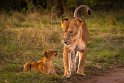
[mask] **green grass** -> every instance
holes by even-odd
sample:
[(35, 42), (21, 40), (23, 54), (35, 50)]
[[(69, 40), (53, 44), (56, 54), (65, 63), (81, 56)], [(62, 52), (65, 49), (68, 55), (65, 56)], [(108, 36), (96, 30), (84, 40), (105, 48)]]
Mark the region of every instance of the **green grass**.
[(23, 83), (21, 82), (26, 83), (30, 83), (28, 82), (33, 83), (37, 83), (35, 82), (40, 83), (47, 83), (45, 82), (49, 83), (54, 82), (60, 78), (60, 76), (58, 75), (51, 75), (43, 74), (35, 72), (26, 72), (26, 73), (21, 71), (21, 70), (17, 68), (21, 68), (16, 64), (7, 64), (9, 65), (5, 65), (1, 71), (0, 74), (1, 74), (0, 78), (0, 82), (3, 83), (7, 83), (5, 82), (9, 83), (7, 82), (12, 83)]
[[(2, 63), (0, 66), (0, 82), (3, 83), (33, 83), (43, 83), (47, 82), (48, 83), (55, 82), (61, 79), (63, 74), (63, 62), (62, 57), (63, 45), (61, 41), (62, 37), (62, 31), (60, 27), (60, 18), (55, 17), (52, 21), (49, 15), (43, 15), (36, 12), (34, 13), (24, 14), (16, 12), (15, 12), (11, 14), (0, 14), (0, 63)], [(85, 18), (89, 30), (90, 36), (89, 42), (88, 45), (88, 54), (86, 60), (86, 71), (85, 71), (87, 75), (98, 75), (100, 72), (97, 71), (101, 71), (111, 66), (112, 65), (123, 65), (124, 63), (124, 55), (123, 57), (124, 51), (124, 11), (117, 12), (117, 13), (113, 11), (108, 12), (104, 12), (96, 11), (98, 12), (94, 12), (92, 16), (88, 17)], [(58, 75), (53, 76), (49, 75), (45, 75), (33, 72), (30, 72), (26, 73), (22, 72), (22, 69), (24, 62), (29, 61), (37, 60), (41, 58), (42, 57), (42, 53), (44, 50), (48, 50), (49, 49), (55, 49), (59, 51), (59, 55), (58, 56), (54, 61), (55, 66), (57, 70)]]

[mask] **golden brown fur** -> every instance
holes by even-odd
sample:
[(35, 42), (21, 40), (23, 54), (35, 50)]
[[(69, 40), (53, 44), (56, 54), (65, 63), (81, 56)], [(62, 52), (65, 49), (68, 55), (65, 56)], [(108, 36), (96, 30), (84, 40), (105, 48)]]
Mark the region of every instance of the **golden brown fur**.
[(38, 61), (34, 61), (30, 63), (31, 62), (26, 62), (24, 65), (24, 71), (30, 71), (28, 70), (33, 71), (31, 70), (36, 71), (43, 73), (47, 73), (50, 74), (50, 73), (52, 74), (56, 74), (56, 72), (53, 64), (52, 61), (55, 57), (57, 55), (57, 51), (46, 51), (48, 52), (44, 52), (43, 57), (42, 59)]
[(63, 30), (64, 47), (63, 55), (64, 69), (64, 76), (69, 77), (70, 77), (72, 73), (76, 71), (76, 67), (77, 59), (79, 56), (78, 63), (77, 74), (85, 75), (84, 74), (84, 62), (87, 51), (87, 47), (88, 35), (88, 30), (87, 28), (84, 20), (78, 17), (77, 18), (77, 13), (79, 9), (83, 7), (87, 9), (88, 13), (90, 12), (89, 7), (86, 6), (86, 5), (82, 5), (80, 6), (75, 10), (74, 14), (74, 18), (73, 18), (69, 20), (66, 18), (67, 19), (62, 19), (61, 23), (61, 27)]

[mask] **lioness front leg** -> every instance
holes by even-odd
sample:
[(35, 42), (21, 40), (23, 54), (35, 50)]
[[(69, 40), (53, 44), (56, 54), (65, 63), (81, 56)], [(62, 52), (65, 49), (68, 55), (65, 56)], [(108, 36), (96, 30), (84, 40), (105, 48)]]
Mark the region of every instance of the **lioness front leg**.
[(85, 75), (84, 72), (84, 66), (85, 58), (87, 50), (82, 50), (84, 51), (80, 51), (79, 54), (79, 62), (77, 72), (77, 74), (81, 75)]
[(64, 67), (64, 76), (66, 77), (70, 77), (71, 73), (69, 67), (69, 60), (68, 55), (69, 57), (69, 52), (70, 52), (68, 48), (64, 47), (63, 57)]

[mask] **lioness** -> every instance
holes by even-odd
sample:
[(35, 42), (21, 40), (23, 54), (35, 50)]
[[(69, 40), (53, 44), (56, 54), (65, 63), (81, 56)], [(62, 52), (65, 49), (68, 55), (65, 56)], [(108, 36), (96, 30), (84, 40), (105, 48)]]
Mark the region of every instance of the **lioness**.
[(30, 70), (37, 71), (38, 71), (42, 73), (55, 74), (56, 74), (56, 72), (53, 64), (52, 61), (55, 57), (57, 55), (57, 51), (47, 51), (43, 53), (43, 58), (40, 60), (36, 61), (29, 63), (31, 62), (26, 62), (23, 67), (24, 69), (24, 71), (30, 71), (28, 70), (32, 71)]
[[(85, 8), (87, 10), (88, 14), (91, 14), (91, 11), (89, 7), (85, 5), (80, 5), (79, 8), (78, 6), (74, 12), (74, 17), (71, 19), (70, 20), (66, 18), (64, 19), (62, 19), (61, 23), (61, 27), (63, 30), (64, 46), (63, 56), (64, 68), (64, 76), (66, 77), (70, 77), (73, 72), (76, 72), (76, 64), (78, 64), (77, 70), (77, 74), (84, 75), (85, 75), (84, 72), (84, 64), (85, 58), (87, 51), (87, 46), (88, 34), (88, 30), (86, 26), (85, 21), (77, 16), (77, 12), (78, 12), (80, 8)], [(78, 62), (77, 62), (76, 58), (77, 59), (78, 56)]]

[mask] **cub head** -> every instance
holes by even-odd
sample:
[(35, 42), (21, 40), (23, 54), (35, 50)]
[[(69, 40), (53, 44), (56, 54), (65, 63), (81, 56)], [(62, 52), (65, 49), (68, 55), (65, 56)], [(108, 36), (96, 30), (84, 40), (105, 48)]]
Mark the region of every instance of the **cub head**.
[(54, 59), (57, 55), (57, 51), (51, 50), (50, 51), (46, 51), (43, 53), (44, 57), (45, 57), (50, 60)]

